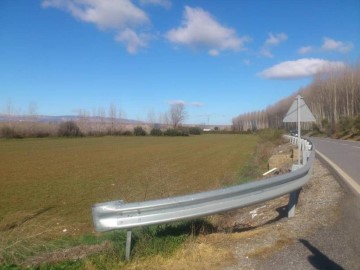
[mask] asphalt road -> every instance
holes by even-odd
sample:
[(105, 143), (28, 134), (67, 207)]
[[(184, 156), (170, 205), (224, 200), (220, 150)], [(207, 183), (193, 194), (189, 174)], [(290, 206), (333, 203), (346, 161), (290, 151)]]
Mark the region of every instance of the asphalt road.
[(319, 138), (311, 137), (310, 140), (314, 143), (315, 149), (324, 155), (343, 170), (349, 176), (360, 186), (360, 142), (349, 141), (339, 140), (324, 138)]
[(326, 270), (330, 269), (339, 270), (360, 270), (360, 198), (358, 188), (360, 185), (360, 142), (318, 138), (311, 137), (310, 140), (314, 143), (315, 149), (325, 156), (326, 162), (330, 161), (339, 168), (329, 165), (339, 173), (339, 169), (343, 171), (341, 178), (345, 181), (352, 181), (357, 183), (355, 194), (351, 192), (345, 192), (344, 196), (338, 203), (339, 208), (338, 212), (340, 219), (332, 225), (324, 224), (322, 228), (311, 234), (303, 238), (299, 239), (296, 243), (285, 248), (270, 258), (263, 261), (256, 269), (267, 270), (273, 269), (284, 270), (296, 269), (309, 270)]
[(263, 261), (260, 265), (255, 268), (258, 270), (314, 270), (360, 270), (360, 210), (359, 197), (347, 192), (340, 204), (340, 219), (334, 224), (330, 226), (325, 225), (321, 229), (312, 234), (300, 239), (295, 243), (282, 250), (271, 257)]

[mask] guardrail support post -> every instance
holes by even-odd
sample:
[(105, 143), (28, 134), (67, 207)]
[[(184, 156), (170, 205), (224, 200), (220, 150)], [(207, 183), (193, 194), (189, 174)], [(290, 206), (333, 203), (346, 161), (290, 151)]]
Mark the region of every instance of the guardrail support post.
[(290, 193), (289, 197), (288, 208), (288, 218), (294, 217), (295, 213), (295, 211), (299, 196), (300, 192), (300, 188), (299, 190), (294, 191)]
[(129, 260), (130, 256), (131, 245), (131, 241), (132, 231), (130, 230), (127, 231), (126, 239), (126, 243), (125, 258), (127, 260)]
[(306, 165), (307, 161), (308, 154), (307, 153), (308, 151), (304, 149), (303, 151), (302, 164), (305, 165)]

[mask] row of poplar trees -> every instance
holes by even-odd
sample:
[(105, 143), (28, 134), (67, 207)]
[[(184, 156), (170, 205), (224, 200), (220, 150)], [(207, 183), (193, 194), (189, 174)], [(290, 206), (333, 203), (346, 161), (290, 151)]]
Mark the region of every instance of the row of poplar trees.
[(315, 75), (311, 83), (306, 87), (299, 89), (299, 91), (269, 107), (264, 110), (246, 113), (233, 118), (232, 122), (234, 131), (251, 131), (266, 128), (287, 128), (289, 124), (283, 123), (283, 119), (295, 98), (299, 94), (303, 97), (305, 102), (312, 112), (316, 119), (315, 125), (311, 124), (307, 124), (305, 128), (315, 127), (322, 129), (336, 130), (340, 123), (349, 119), (355, 119), (360, 118), (360, 62), (356, 65), (338, 69), (331, 69), (326, 72)]

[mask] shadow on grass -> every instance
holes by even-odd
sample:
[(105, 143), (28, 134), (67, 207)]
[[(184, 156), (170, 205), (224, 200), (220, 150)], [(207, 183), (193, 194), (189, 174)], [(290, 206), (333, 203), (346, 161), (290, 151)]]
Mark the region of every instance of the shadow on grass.
[(160, 237), (169, 236), (176, 236), (187, 235), (196, 236), (204, 234), (209, 234), (217, 232), (217, 228), (215, 227), (210, 223), (204, 219), (197, 219), (195, 220), (183, 222), (176, 224), (159, 226), (156, 232), (156, 236)]

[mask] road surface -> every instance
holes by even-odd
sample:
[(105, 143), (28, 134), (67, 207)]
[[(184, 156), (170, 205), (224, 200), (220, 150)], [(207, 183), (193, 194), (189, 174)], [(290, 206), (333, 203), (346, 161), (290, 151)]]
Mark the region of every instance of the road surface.
[(315, 149), (325, 156), (342, 170), (347, 176), (351, 178), (349, 181), (351, 182), (351, 179), (355, 182), (355, 190), (357, 183), (357, 188), (360, 188), (360, 142), (339, 140), (324, 138), (317, 138), (311, 137), (310, 140), (314, 143)]
[[(267, 270), (295, 270), (299, 269), (306, 270), (326, 270), (330, 269), (337, 270), (360, 270), (360, 197), (350, 192), (345, 192), (343, 197), (336, 204), (338, 208), (333, 210), (339, 216), (334, 224), (330, 224), (324, 223), (322, 227), (316, 231), (298, 239), (295, 243), (285, 248), (260, 262), (254, 269)], [(315, 148), (320, 154), (319, 156), (327, 162), (331, 162), (330, 166), (339, 174), (344, 181), (353, 181), (355, 184), (355, 189), (360, 187), (360, 142), (318, 138), (311, 137), (310, 139), (314, 144)], [(323, 215), (329, 215), (329, 219), (333, 219), (331, 211), (323, 213)], [(332, 193), (327, 195), (331, 197)]]

